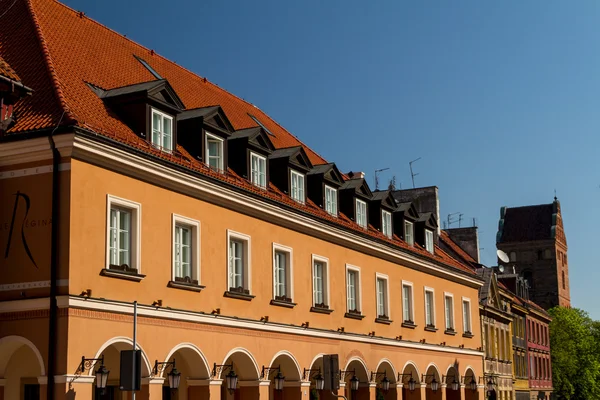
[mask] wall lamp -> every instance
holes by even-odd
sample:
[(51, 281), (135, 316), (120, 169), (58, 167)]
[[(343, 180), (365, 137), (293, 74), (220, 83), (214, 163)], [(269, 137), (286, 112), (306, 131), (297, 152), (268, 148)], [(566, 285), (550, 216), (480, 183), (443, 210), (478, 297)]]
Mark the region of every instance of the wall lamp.
[(235, 372), (233, 368), (233, 361), (231, 364), (227, 364), (219, 365), (215, 363), (213, 368), (212, 375), (213, 379), (218, 375), (222, 374), (225, 370), (229, 369), (229, 373), (226, 376), (226, 387), (231, 395), (236, 390), (238, 381), (238, 377)]
[[(415, 390), (416, 384), (417, 383), (412, 376), (412, 373), (403, 373), (405, 374), (398, 373), (398, 380), (408, 385), (409, 391), (412, 392)], [(405, 381), (405, 377), (407, 376), (411, 377), (410, 378), (406, 383)]]
[[(457, 381), (456, 376), (457, 375), (453, 375), (453, 380), (450, 384), (450, 388), (455, 391), (459, 390), (460, 384), (460, 375), (459, 377), (459, 381)], [(445, 375), (442, 376), (442, 381), (444, 381), (451, 376)]]
[(390, 381), (387, 377), (387, 372), (385, 371), (383, 372), (371, 372), (371, 381), (376, 381), (377, 377), (381, 375), (383, 375), (383, 377), (380, 382), (380, 386), (383, 392), (386, 393), (389, 391), (390, 385)]
[(153, 373), (155, 376), (161, 374), (167, 366), (171, 366), (171, 371), (167, 374), (169, 385), (170, 390), (178, 390), (180, 383), (181, 373), (176, 369), (175, 362), (174, 358), (172, 362), (158, 362), (158, 360), (155, 360), (155, 364), (154, 366)]
[[(315, 389), (318, 390), (323, 390), (324, 388), (325, 379), (321, 373), (321, 368), (313, 369), (307, 369), (305, 368), (303, 372), (304, 380), (309, 381), (311, 381), (314, 376), (315, 385)], [(311, 374), (316, 373), (316, 376)]]
[(285, 378), (281, 372), (280, 366), (274, 367), (267, 367), (263, 366), (262, 368), (261, 375), (260, 379), (264, 379), (266, 378), (270, 380), (270, 378), (269, 377), (272, 371), (277, 371), (277, 373), (274, 379), (275, 386), (275, 390), (281, 391), (283, 389)]
[(358, 390), (360, 381), (359, 380), (356, 376), (356, 372), (354, 368), (353, 370), (340, 370), (340, 380), (345, 380), (346, 373), (347, 374), (351, 372), (353, 375), (351, 379), (350, 380), (350, 387), (351, 391), (356, 391)]
[(82, 360), (77, 369), (74, 378), (69, 382), (69, 386), (82, 374), (86, 371), (93, 368), (97, 362), (100, 362), (100, 366), (98, 368), (95, 373), (96, 379), (96, 387), (101, 390), (103, 395), (106, 387), (110, 371), (105, 368), (104, 363), (104, 354), (99, 358), (85, 358), (85, 356), (82, 356)]
[[(422, 377), (422, 381), (426, 382), (424, 383), (429, 383), (432, 391), (435, 393), (439, 388), (439, 383), (435, 378), (435, 374), (431, 374), (427, 375), (428, 374), (423, 374)], [(430, 377), (432, 378), (430, 382), (427, 382), (427, 378)]]

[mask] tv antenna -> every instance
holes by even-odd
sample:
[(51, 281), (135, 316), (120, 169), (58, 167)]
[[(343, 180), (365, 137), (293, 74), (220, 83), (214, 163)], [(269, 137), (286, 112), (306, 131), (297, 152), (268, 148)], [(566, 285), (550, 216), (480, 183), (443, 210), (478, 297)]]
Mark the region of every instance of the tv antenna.
[[(389, 181), (388, 190), (393, 191), (397, 190), (396, 189), (396, 176), (393, 176), (391, 180)], [(402, 188), (400, 182), (400, 189)]]
[(383, 171), (389, 170), (391, 168), (384, 168), (380, 169), (376, 169), (374, 174), (375, 178), (375, 190), (378, 190), (379, 186), (379, 183), (378, 174)]
[(412, 184), (414, 189), (415, 187), (414, 177), (418, 175), (420, 173), (414, 173), (412, 168), (412, 164), (420, 160), (421, 158), (422, 157), (418, 157), (418, 158), (409, 162), (409, 166), (411, 174)]
[[(462, 220), (462, 216), (463, 214), (459, 212), (455, 212), (447, 215), (447, 228), (450, 229), (451, 225), (452, 224), (458, 222), (459, 222), (459, 226), (460, 228), (460, 223)], [(454, 218), (457, 214), (459, 217), (460, 218)]]

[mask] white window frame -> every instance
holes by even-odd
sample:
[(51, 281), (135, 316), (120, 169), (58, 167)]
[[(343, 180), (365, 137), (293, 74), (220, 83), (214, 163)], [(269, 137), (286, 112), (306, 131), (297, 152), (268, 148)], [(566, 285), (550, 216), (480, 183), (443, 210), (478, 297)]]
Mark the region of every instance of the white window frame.
[(192, 276), (191, 278), (198, 281), (198, 285), (201, 285), (201, 268), (200, 270), (201, 255), (200, 238), (201, 232), (200, 227), (201, 225), (199, 221), (192, 219), (173, 213), (172, 216), (172, 275), (171, 280), (175, 282), (176, 275), (175, 270), (176, 266), (175, 259), (176, 255), (175, 232), (177, 225), (182, 225), (191, 229), (191, 250), (192, 256), (190, 262), (190, 267), (192, 272)]
[[(449, 330), (456, 331), (455, 317), (455, 313), (454, 309), (455, 307), (453, 294), (448, 292), (444, 292), (444, 306), (445, 322), (445, 326), (446, 330)], [(448, 326), (448, 317), (446, 307), (446, 299), (450, 297), (452, 304), (451, 313), (450, 318), (451, 316), (451, 320), (452, 326)]]
[(425, 326), (428, 327), (427, 318), (427, 292), (431, 292), (432, 294), (432, 320), (433, 324), (430, 326), (435, 327), (437, 327), (436, 322), (437, 321), (436, 317), (435, 296), (435, 290), (432, 288), (428, 287), (424, 287), (424, 309), (425, 313), (424, 317), (425, 321)]
[[(402, 310), (403, 316), (402, 314), (403, 321), (401, 322), (407, 322), (409, 321), (414, 324), (415, 323), (414, 304), (414, 286), (412, 282), (402, 280), (402, 298), (403, 306)], [(404, 318), (404, 287), (410, 287), (410, 308), (409, 312), (411, 318), (408, 320)]]
[(384, 314), (387, 318), (391, 320), (390, 300), (389, 279), (388, 275), (380, 273), (376, 273), (375, 285), (376, 301), (376, 314), (377, 318), (380, 318), (379, 309), (379, 301), (378, 284), (378, 280), (382, 280), (385, 281), (384, 303), (383, 306), (384, 310)]
[(272, 248), (272, 252), (273, 266), (272, 270), (273, 274), (273, 292), (272, 299), (275, 299), (277, 293), (276, 282), (276, 252), (286, 253), (286, 258), (287, 263), (286, 268), (286, 297), (289, 297), (293, 302), (294, 296), (294, 291), (293, 268), (293, 249), (290, 247), (275, 243), (273, 243)]
[[(259, 153), (250, 152), (250, 180), (252, 184), (260, 188), (266, 189), (268, 183), (267, 180), (267, 158), (263, 156), (258, 154)], [(260, 161), (264, 161), (265, 170), (264, 171), (264, 178), (265, 184), (264, 186), (260, 184), (260, 171), (257, 172), (258, 181), (255, 181), (255, 175), (253, 169), (252, 170), (253, 164), (253, 158), (258, 158), (260, 166)]]
[(252, 268), (251, 245), (251, 236), (228, 229), (227, 232), (227, 244), (226, 271), (225, 278), (226, 276), (226, 291), (230, 290), (229, 282), (230, 262), (230, 242), (232, 239), (235, 240), (245, 242), (244, 251), (244, 255), (246, 258), (246, 265), (244, 265), (244, 272), (246, 273), (244, 277), (244, 283), (248, 286), (243, 289), (247, 289), (250, 294), (252, 294)]
[[(414, 245), (414, 225), (412, 222), (404, 220), (404, 238), (406, 243), (412, 246)], [(410, 242), (408, 239), (408, 235), (407, 234), (408, 230), (407, 227), (410, 227)]]
[[(296, 171), (292, 169), (290, 169), (290, 197), (295, 201), (304, 204), (306, 200), (306, 182), (305, 175)], [(302, 179), (302, 199), (295, 197), (295, 194), (293, 184), (293, 176), (295, 175)]]
[[(365, 201), (364, 201), (357, 198), (355, 199), (356, 219), (356, 223), (360, 226), (365, 229), (367, 229), (368, 225), (367, 209), (367, 205)], [(359, 204), (363, 205), (364, 207), (364, 224), (359, 221)]]
[[(165, 113), (154, 108), (151, 108), (151, 122), (150, 141), (152, 145), (161, 149), (168, 152), (172, 152), (174, 148), (174, 121), (173, 116)], [(164, 122), (160, 133), (160, 143), (158, 144), (154, 143), (153, 139), (154, 137), (154, 114), (159, 115), (163, 120), (166, 119), (170, 120), (171, 124), (171, 147), (167, 148), (163, 146), (164, 126)]]
[(357, 311), (362, 314), (363, 310), (362, 305), (362, 298), (361, 291), (362, 287), (361, 276), (361, 268), (357, 266), (346, 264), (345, 273), (346, 302), (346, 312), (349, 312), (351, 310), (348, 307), (348, 271), (352, 271), (357, 273), (357, 288), (355, 289), (356, 293), (356, 300), (355, 300), (357, 307)]
[(432, 254), (434, 254), (434, 247), (435, 249), (434, 242), (434, 235), (432, 230), (426, 229), (425, 230), (425, 246), (426, 250)]
[[(337, 217), (338, 215), (338, 193), (337, 189), (327, 185), (326, 184), (324, 189), (325, 193), (324, 196), (325, 206), (325, 210), (331, 215)], [(330, 210), (328, 209), (327, 196), (327, 192), (329, 191), (334, 193), (335, 200), (331, 202), (332, 206), (333, 204), (334, 210)]]
[(131, 263), (130, 267), (137, 269), (137, 274), (141, 276), (141, 228), (142, 208), (141, 204), (133, 201), (118, 197), (113, 195), (107, 194), (106, 224), (105, 261), (105, 269), (110, 269), (110, 230), (111, 208), (113, 205), (119, 208), (123, 208), (129, 210), (131, 213), (131, 238), (130, 259)]
[(329, 274), (329, 259), (325, 257), (313, 254), (312, 253), (311, 260), (311, 266), (312, 288), (313, 292), (312, 301), (313, 306), (315, 306), (315, 297), (314, 274), (314, 266), (315, 262), (319, 262), (324, 265), (323, 278), (323, 299), (326, 306), (330, 308), (331, 307), (330, 298), (330, 292), (329, 285), (330, 281)]
[[(461, 311), (463, 322), (463, 333), (472, 333), (473, 328), (472, 325), (472, 311), (471, 302), (470, 298), (468, 298), (462, 297), (461, 307)], [(468, 323), (470, 330), (465, 330), (465, 322), (466, 322), (464, 318), (465, 313), (464, 312), (464, 303), (468, 303), (469, 306)]]
[(209, 160), (209, 140), (214, 140), (220, 143), (220, 160), (218, 170), (220, 172), (224, 171), (224, 139), (208, 132), (205, 132), (205, 164), (211, 168)]
[(382, 233), (389, 238), (392, 238), (393, 231), (392, 228), (392, 216), (391, 212), (384, 210), (382, 210), (381, 218), (382, 220)]

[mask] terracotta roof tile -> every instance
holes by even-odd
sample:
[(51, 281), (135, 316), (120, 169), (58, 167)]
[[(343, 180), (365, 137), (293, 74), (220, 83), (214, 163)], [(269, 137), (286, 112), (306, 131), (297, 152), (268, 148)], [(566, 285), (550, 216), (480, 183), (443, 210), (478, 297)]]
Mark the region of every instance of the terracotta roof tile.
[(20, 78), (19, 77), (16, 73), (5, 60), (1, 57), (0, 58), (0, 76), (2, 76), (12, 80), (16, 82), (20, 82)]
[(443, 230), (441, 230), (440, 237), (439, 235), (440, 240), (454, 252), (458, 256), (462, 258), (464, 262), (469, 263), (477, 264), (477, 261), (474, 259), (452, 240), (449, 234)]

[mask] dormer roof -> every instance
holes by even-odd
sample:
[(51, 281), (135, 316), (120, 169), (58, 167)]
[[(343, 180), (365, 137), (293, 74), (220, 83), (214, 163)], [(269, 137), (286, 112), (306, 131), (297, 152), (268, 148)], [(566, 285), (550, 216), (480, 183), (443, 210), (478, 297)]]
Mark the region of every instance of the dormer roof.
[(1, 92), (2, 83), (9, 85), (9, 92), (12, 92), (16, 94), (16, 97), (23, 96), (27, 94), (31, 94), (32, 91), (33, 90), (23, 85), (20, 78), (10, 65), (0, 56), (0, 90)]
[(266, 151), (271, 152), (275, 150), (275, 148), (272, 142), (269, 137), (268, 133), (261, 127), (253, 127), (251, 128), (243, 129), (235, 131), (231, 136), (229, 140), (234, 140), (238, 139), (247, 138), (249, 143)]
[(419, 220), (420, 216), (413, 202), (404, 202), (402, 203), (397, 203), (396, 212), (400, 212), (404, 213), (404, 216), (414, 220)]
[(419, 222), (425, 223), (425, 226), (430, 228), (435, 229), (438, 227), (437, 222), (433, 213), (429, 212), (424, 213), (420, 214), (418, 221)]
[(187, 110), (184, 111), (179, 114), (177, 120), (182, 121), (194, 118), (202, 118), (204, 123), (212, 127), (225, 131), (232, 134), (235, 130), (233, 126), (220, 106), (210, 106), (208, 107), (204, 107)]
[(339, 186), (344, 184), (344, 180), (342, 175), (334, 163), (330, 163), (326, 164), (323, 164), (315, 166), (309, 171), (307, 175), (323, 175), (324, 180), (328, 181), (335, 184)]
[(355, 193), (364, 197), (370, 198), (372, 197), (372, 193), (365, 179), (363, 178), (356, 178), (350, 179), (345, 181), (343, 185), (339, 189), (343, 191), (348, 190), (354, 191)]
[(268, 158), (272, 160), (283, 159), (287, 159), (290, 164), (300, 168), (306, 171), (312, 170), (312, 165), (304, 150), (302, 146), (295, 146), (293, 147), (283, 148), (275, 150)]
[(382, 206), (391, 210), (395, 210), (397, 206), (395, 200), (393, 196), (389, 190), (385, 190), (383, 191), (377, 191), (373, 192), (371, 200), (374, 202), (380, 202)]
[(100, 89), (96, 87), (94, 91), (103, 99), (108, 100), (118, 100), (130, 98), (138, 96), (145, 96), (157, 102), (180, 111), (186, 108), (179, 97), (166, 79), (149, 81), (106, 90)]

